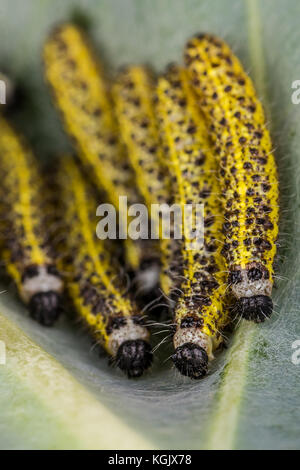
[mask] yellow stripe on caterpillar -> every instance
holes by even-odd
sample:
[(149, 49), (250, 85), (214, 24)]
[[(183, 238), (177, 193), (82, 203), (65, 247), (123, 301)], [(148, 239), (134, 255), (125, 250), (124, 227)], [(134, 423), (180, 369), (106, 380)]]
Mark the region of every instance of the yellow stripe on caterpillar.
[(0, 117), (0, 149), (1, 199), (2, 217), (5, 221), (3, 229), (4, 235), (2, 254), (8, 272), (15, 282), (20, 296), (24, 303), (29, 306), (30, 313), (33, 318), (45, 326), (50, 326), (56, 321), (61, 311), (60, 304), (60, 298), (63, 288), (63, 284), (59, 274), (56, 269), (50, 248), (46, 243), (47, 235), (43, 222), (43, 214), (41, 208), (43, 201), (43, 189), (41, 179), (34, 156), (23, 140), (3, 117)]
[[(158, 124), (155, 113), (155, 80), (149, 69), (144, 66), (134, 65), (125, 68), (119, 73), (112, 89), (116, 114), (118, 118), (121, 138), (127, 150), (128, 156), (135, 171), (137, 187), (144, 198), (150, 215), (152, 213), (152, 204), (171, 203), (171, 189), (162, 147), (160, 143), (160, 138)], [(153, 217), (152, 222), (157, 225), (156, 229), (160, 236), (159, 244), (160, 248), (161, 270), (161, 286), (165, 293), (169, 295), (169, 274), (165, 275), (166, 267), (168, 263), (171, 240), (167, 240), (162, 237), (159, 218)]]
[(62, 220), (64, 224), (62, 235), (66, 235), (63, 250), (67, 255), (64, 265), (66, 271), (69, 275), (66, 285), (71, 299), (80, 317), (89, 328), (93, 336), (104, 348), (120, 368), (126, 372), (129, 377), (136, 377), (140, 375), (151, 365), (152, 359), (151, 348), (149, 342), (149, 333), (137, 308), (125, 293), (125, 289), (121, 281), (121, 268), (111, 255), (105, 241), (97, 239), (95, 228), (96, 203), (93, 192), (83, 178), (73, 160), (66, 156), (62, 160), (58, 177), (63, 204), (62, 211)]
[[(83, 34), (77, 26), (70, 24), (63, 24), (55, 29), (46, 42), (44, 48), (44, 55), (45, 75), (53, 93), (55, 102), (62, 115), (66, 130), (76, 145), (82, 163), (87, 173), (93, 180), (95, 185), (106, 192), (108, 200), (118, 209), (120, 196), (127, 196), (128, 206), (140, 200), (134, 184), (134, 174), (127, 160), (125, 152), (118, 139), (118, 128), (114, 114), (110, 93), (102, 70)], [(139, 248), (131, 239), (124, 241), (128, 263), (134, 268), (138, 267), (141, 255)], [(127, 214), (121, 210), (120, 214), (126, 227)]]
[(121, 138), (127, 149), (128, 156), (135, 171), (137, 183), (140, 192), (143, 196), (147, 206), (150, 210), (151, 204), (168, 202), (170, 195), (170, 187), (168, 181), (162, 147), (160, 145), (158, 124), (156, 118), (154, 104), (155, 82), (151, 72), (145, 67), (136, 65), (127, 67), (120, 72), (112, 88), (113, 97), (120, 130)]
[[(158, 101), (157, 110), (165, 145), (168, 149), (171, 173), (177, 188), (177, 202), (183, 207), (189, 204), (204, 204), (205, 222), (204, 245), (196, 250), (191, 249), (191, 241), (185, 238), (181, 243), (181, 257), (176, 257), (183, 266), (183, 272), (179, 269), (183, 281), (180, 286), (180, 294), (176, 302), (174, 318), (176, 332), (173, 339), (175, 351), (172, 357), (173, 361), (182, 374), (197, 379), (206, 374), (208, 367), (208, 360), (213, 358), (213, 351), (222, 341), (221, 331), (229, 320), (228, 310), (225, 304), (226, 278), (225, 271), (225, 261), (221, 253), (222, 247), (222, 219), (219, 200), (220, 190), (216, 173), (217, 169), (215, 156), (208, 135), (204, 118), (199, 109), (196, 96), (190, 86), (190, 81), (186, 70), (179, 66), (171, 65), (164, 76), (159, 79), (157, 91)], [(194, 223), (186, 228), (187, 221), (183, 219), (184, 232), (189, 233), (195, 229)]]
[(270, 298), (273, 282), (273, 264), (276, 251), (276, 241), (278, 233), (278, 215), (279, 211), (277, 170), (263, 108), (258, 98), (251, 80), (244, 70), (240, 62), (223, 40), (208, 34), (202, 34), (191, 39), (186, 45), (185, 58), (194, 88), (200, 98), (199, 103), (206, 117), (220, 165), (220, 178), (223, 196), (224, 218), (223, 230), (226, 238), (223, 250), (227, 260), (229, 271), (229, 283), (237, 301), (235, 310), (245, 318), (259, 323), (271, 315), (273, 306)]

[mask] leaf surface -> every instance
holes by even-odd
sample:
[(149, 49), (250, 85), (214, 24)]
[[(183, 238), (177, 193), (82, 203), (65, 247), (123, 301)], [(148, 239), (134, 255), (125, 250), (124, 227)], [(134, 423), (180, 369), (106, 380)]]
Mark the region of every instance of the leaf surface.
[(108, 367), (106, 358), (99, 358), (92, 349), (86, 333), (65, 317), (54, 329), (44, 329), (30, 320), (18, 302), (13, 288), (9, 286), (0, 299), (0, 339), (6, 343), (7, 365), (0, 365), (0, 448), (159, 448), (184, 449), (215, 448), (268, 448), (300, 448), (300, 407), (299, 386), (300, 366), (292, 363), (292, 343), (300, 337), (299, 306), (300, 302), (299, 233), (300, 106), (291, 103), (292, 82), (300, 78), (300, 32), (298, 23), (300, 5), (297, 0), (282, 1), (278, 0), (145, 0), (89, 0), (83, 1), (61, 0), (2, 0), (0, 6), (0, 64), (26, 91), (26, 98), (16, 117), (20, 128), (28, 136), (40, 158), (51, 158), (52, 154), (69, 148), (42, 77), (41, 47), (47, 33), (55, 23), (71, 19), (80, 2), (81, 14), (89, 21), (92, 37), (102, 57), (112, 71), (124, 63), (145, 62), (160, 72), (169, 61), (181, 60), (183, 45), (192, 34), (202, 31), (212, 32), (226, 39), (240, 58), (253, 79), (267, 110), (273, 137), (281, 184), (281, 228), (276, 287), (274, 291), (275, 311), (270, 321), (257, 327), (242, 321), (229, 341), (229, 347), (216, 358), (208, 376), (203, 381), (193, 382), (178, 375), (169, 363), (161, 364), (157, 359), (150, 374), (136, 381), (128, 381), (116, 370)]

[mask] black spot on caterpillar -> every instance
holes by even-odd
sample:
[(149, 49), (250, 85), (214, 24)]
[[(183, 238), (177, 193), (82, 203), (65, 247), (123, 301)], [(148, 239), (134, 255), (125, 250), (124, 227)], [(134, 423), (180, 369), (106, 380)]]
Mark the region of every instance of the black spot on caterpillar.
[(139, 377), (152, 364), (152, 354), (149, 339), (149, 333), (137, 308), (125, 292), (125, 288), (121, 281), (121, 268), (111, 254), (105, 242), (96, 238), (95, 229), (95, 216), (96, 204), (93, 193), (72, 159), (68, 157), (63, 157), (58, 177), (61, 194), (63, 226), (62, 230), (65, 240), (62, 246), (63, 252), (67, 255), (73, 255), (72, 263), (66, 259), (60, 262), (68, 274), (66, 281), (66, 288), (79, 316), (90, 331), (95, 339), (102, 346), (119, 368), (123, 370), (129, 377)]
[[(118, 117), (121, 133), (134, 169), (136, 173), (136, 182), (150, 212), (152, 204), (170, 204), (174, 203), (175, 185), (174, 178), (170, 177), (168, 167), (167, 148), (163, 143), (161, 137), (161, 128), (157, 119), (156, 108), (157, 97), (156, 92), (156, 82), (150, 70), (144, 66), (131, 66), (125, 68), (120, 74), (113, 88), (116, 107), (116, 113)], [(161, 226), (159, 226), (160, 239), (159, 243), (160, 277), (159, 282), (161, 290), (170, 301), (170, 306), (180, 284), (182, 259), (178, 240), (174, 240), (174, 231), (171, 225), (170, 238), (162, 238)], [(159, 220), (161, 224), (161, 214)]]
[(4, 239), (2, 249), (2, 253), (8, 273), (15, 280), (20, 297), (29, 308), (31, 316), (40, 323), (46, 326), (52, 325), (57, 319), (61, 311), (60, 307), (63, 284), (60, 276), (55, 266), (46, 238), (43, 213), (41, 209), (43, 197), (42, 181), (33, 155), (22, 139), (12, 128), (4, 118), (0, 116), (0, 152), (1, 156), (0, 163), (1, 185), (1, 205), (3, 222), (3, 231)]
[[(186, 235), (180, 244), (182, 266), (181, 283), (179, 287), (180, 294), (176, 300), (174, 319), (176, 326), (176, 332), (173, 339), (175, 351), (172, 358), (175, 365), (181, 373), (195, 379), (201, 378), (208, 371), (208, 361), (214, 357), (212, 353), (222, 340), (221, 331), (230, 318), (225, 303), (226, 282), (225, 271), (225, 261), (222, 255), (221, 213), (218, 197), (220, 191), (216, 174), (216, 164), (204, 118), (199, 110), (196, 97), (190, 86), (190, 81), (186, 70), (179, 66), (171, 65), (164, 76), (159, 79), (157, 91), (158, 100), (157, 111), (161, 126), (162, 134), (168, 153), (170, 164), (170, 172), (176, 182), (176, 201), (182, 207), (187, 205), (204, 203), (205, 221), (204, 245), (192, 249), (191, 242)], [(182, 222), (186, 233), (190, 233), (195, 228), (192, 220)]]
[(225, 238), (223, 252), (228, 264), (231, 290), (237, 300), (235, 310), (246, 319), (261, 322), (271, 315), (272, 309), (271, 293), (273, 282), (273, 264), (276, 251), (276, 241), (278, 233), (278, 182), (276, 165), (272, 150), (272, 145), (265, 118), (263, 108), (256, 94), (252, 81), (245, 72), (241, 64), (224, 41), (211, 35), (204, 34), (193, 38), (186, 45), (185, 58), (193, 86), (200, 99), (200, 104), (208, 122), (211, 136), (214, 142), (220, 165), (220, 178), (226, 222), (223, 227)]
[[(79, 157), (83, 166), (97, 188), (105, 191), (108, 201), (114, 205), (119, 210), (125, 227), (127, 215), (119, 206), (119, 196), (127, 196), (128, 205), (141, 201), (134, 182), (134, 172), (128, 163), (126, 153), (118, 138), (118, 126), (114, 115), (110, 91), (99, 63), (90, 47), (84, 34), (76, 25), (65, 24), (56, 28), (45, 43), (44, 50), (44, 61), (46, 78), (52, 90), (55, 102), (62, 116), (66, 130), (77, 147)], [(124, 240), (126, 252), (126, 260), (131, 268), (136, 269), (140, 264), (142, 253), (140, 246), (130, 239)]]
[[(125, 147), (135, 173), (136, 183), (140, 193), (143, 197), (150, 217), (152, 213), (152, 222), (154, 229), (160, 236), (157, 249), (160, 260), (162, 267), (160, 279), (162, 288), (167, 295), (169, 294), (167, 285), (169, 277), (164, 274), (165, 269), (169, 269), (168, 261), (172, 241), (162, 237), (160, 231), (160, 217), (153, 216), (152, 211), (153, 204), (170, 203), (171, 199), (170, 193), (171, 189), (162, 147), (160, 141), (159, 128), (155, 111), (155, 80), (150, 70), (144, 66), (134, 65), (121, 69), (112, 87), (112, 91), (115, 107), (115, 111), (119, 125), (121, 139)], [(152, 286), (156, 284), (152, 280), (158, 271), (158, 266), (153, 261), (146, 271), (143, 276), (140, 272), (138, 277), (147, 285), (152, 281)], [(155, 250), (155, 243), (151, 249)]]

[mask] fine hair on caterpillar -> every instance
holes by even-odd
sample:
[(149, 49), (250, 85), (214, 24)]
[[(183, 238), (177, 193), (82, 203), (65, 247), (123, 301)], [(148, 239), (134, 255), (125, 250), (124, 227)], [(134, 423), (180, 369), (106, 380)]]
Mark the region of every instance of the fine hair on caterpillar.
[[(155, 93), (156, 81), (152, 73), (147, 67), (139, 65), (131, 65), (122, 69), (117, 76), (112, 88), (112, 93), (119, 125), (121, 139), (127, 151), (129, 159), (134, 170), (136, 184), (145, 202), (148, 212), (142, 225), (146, 228), (146, 219), (150, 220), (151, 238), (158, 240), (155, 247), (158, 252), (158, 261), (155, 266), (152, 262), (152, 269), (139, 274), (139, 285), (150, 286), (150, 280), (154, 284), (155, 274), (159, 274), (159, 285), (165, 293), (169, 293), (172, 281), (169, 272), (175, 253), (173, 241), (169, 243), (168, 238), (175, 238), (176, 228), (180, 227), (180, 223), (173, 227), (170, 223), (170, 215), (166, 225), (166, 214), (162, 213), (163, 205), (168, 211), (173, 201), (173, 191), (161, 140), (159, 124), (157, 119), (155, 105)], [(145, 235), (149, 237), (149, 232)]]
[[(134, 173), (127, 160), (127, 156), (122, 145), (119, 140), (117, 123), (114, 113), (110, 90), (101, 66), (83, 31), (74, 24), (67, 23), (57, 26), (46, 40), (43, 53), (46, 79), (51, 88), (55, 103), (62, 117), (64, 126), (72, 141), (75, 145), (83, 168), (97, 189), (105, 193), (107, 202), (111, 203), (115, 208), (120, 209), (120, 217), (124, 223), (127, 216), (126, 210), (118, 206), (119, 196), (127, 197), (130, 204), (140, 202), (140, 196), (134, 182)], [(125, 259), (129, 268), (137, 269), (141, 261), (142, 251), (138, 244), (129, 239), (123, 241), (125, 248)]]
[(273, 307), (271, 296), (274, 272), (273, 264), (276, 251), (276, 243), (278, 232), (278, 182), (276, 165), (273, 153), (273, 148), (267, 127), (264, 112), (251, 80), (227, 44), (221, 39), (209, 34), (200, 34), (188, 41), (185, 51), (185, 60), (193, 88), (198, 95), (199, 103), (206, 119), (210, 135), (219, 164), (219, 179), (222, 192), (222, 202), (224, 215), (223, 232), (225, 238), (222, 251), (229, 269), (228, 283), (231, 291), (236, 300), (233, 310), (247, 320), (261, 322), (270, 317)]
[(61, 241), (60, 251), (67, 255), (59, 261), (63, 271), (68, 272), (65, 281), (69, 297), (82, 323), (86, 326), (97, 343), (102, 346), (110, 358), (110, 362), (116, 365), (130, 378), (139, 377), (152, 364), (152, 355), (148, 331), (143, 316), (127, 293), (129, 287), (123, 281), (129, 279), (121, 275), (121, 267), (114, 255), (109, 241), (98, 240), (95, 232), (94, 221), (96, 204), (95, 193), (89, 184), (83, 177), (74, 160), (69, 156), (62, 157), (58, 175), (59, 189), (61, 197), (61, 219), (64, 223), (63, 233), (67, 232), (69, 236)]
[(2, 201), (1, 210), (5, 211), (5, 217), (2, 217), (1, 228), (3, 227), (3, 239), (1, 247), (2, 255), (8, 273), (15, 283), (20, 297), (29, 309), (31, 317), (44, 326), (52, 326), (61, 313), (61, 297), (63, 290), (63, 283), (60, 275), (56, 268), (55, 263), (48, 240), (43, 205), (42, 177), (34, 157), (27, 145), (5, 119), (0, 117), (0, 150), (1, 156), (0, 165)]
[[(78, 318), (89, 331), (95, 344), (101, 346), (112, 363), (130, 378), (140, 377), (151, 366), (153, 353), (172, 336), (172, 362), (181, 375), (198, 380), (208, 373), (214, 353), (224, 340), (223, 330), (236, 319), (261, 323), (270, 317), (273, 311), (272, 294), (278, 225), (278, 182), (272, 146), (265, 116), (250, 79), (226, 43), (212, 35), (198, 35), (188, 42), (185, 52), (185, 67), (173, 63), (156, 82), (145, 66), (128, 66), (120, 72), (110, 86), (77, 25), (65, 24), (56, 29), (49, 37), (43, 50), (46, 75), (66, 129), (76, 146), (87, 180), (71, 157), (62, 157), (58, 177), (57, 201), (51, 207), (44, 197), (39, 175), (27, 149), (0, 119), (0, 155), (0, 174), (3, 178), (2, 207), (10, 215), (0, 218), (5, 241), (3, 256), (20, 295), (35, 320), (45, 325), (53, 324), (60, 314), (63, 282)], [(174, 317), (153, 335), (163, 335), (152, 348), (148, 327), (160, 324), (150, 323), (144, 316), (156, 309), (166, 310)], [(60, 208), (55, 225), (47, 228), (48, 220)], [(162, 295), (153, 300), (159, 278)], [(118, 249), (111, 240), (124, 239)], [(197, 209), (200, 205), (203, 210), (197, 220)], [(102, 191), (96, 200), (94, 189)], [(194, 246), (191, 234), (197, 234)], [(55, 250), (48, 246), (50, 237)]]
[[(171, 357), (174, 364), (181, 374), (197, 380), (207, 374), (209, 362), (213, 359), (213, 352), (222, 341), (221, 331), (229, 320), (228, 310), (226, 306), (225, 295), (227, 286), (225, 280), (225, 261), (222, 254), (222, 222), (219, 202), (220, 192), (218, 181), (215, 177), (216, 167), (215, 157), (208, 136), (205, 120), (199, 109), (196, 97), (191, 87), (187, 71), (182, 67), (173, 63), (158, 81), (157, 92), (157, 112), (166, 153), (170, 162), (170, 173), (176, 188), (175, 202), (182, 207), (186, 204), (198, 205), (203, 204), (205, 209), (204, 226), (204, 243), (198, 245), (197, 250), (190, 250), (189, 237), (183, 237), (178, 246), (176, 258), (183, 261), (176, 266), (171, 280), (169, 292), (173, 292), (175, 333), (173, 337), (174, 352)], [(195, 218), (182, 220), (184, 232), (193, 233)]]

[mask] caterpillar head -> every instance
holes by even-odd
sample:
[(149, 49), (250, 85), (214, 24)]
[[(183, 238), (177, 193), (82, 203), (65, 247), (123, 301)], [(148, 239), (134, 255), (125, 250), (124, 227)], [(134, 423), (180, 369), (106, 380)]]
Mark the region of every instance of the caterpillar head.
[(124, 342), (119, 346), (116, 357), (116, 363), (119, 368), (126, 373), (129, 378), (140, 377), (146, 369), (148, 369), (152, 363), (152, 354), (151, 347), (149, 343), (141, 339), (137, 339), (135, 340), (128, 340)]
[(258, 323), (264, 322), (268, 318), (271, 316), (273, 309), (273, 304), (272, 300), (269, 296), (265, 295), (256, 295), (249, 297), (242, 297), (237, 300), (235, 304), (233, 309), (235, 313), (241, 315), (244, 319)]
[(52, 326), (59, 316), (61, 312), (61, 295), (63, 288), (63, 284), (58, 272), (53, 265), (30, 265), (25, 268), (22, 278), (21, 296), (24, 301), (29, 307), (31, 317), (44, 326)]
[(172, 356), (172, 361), (181, 374), (194, 379), (199, 379), (206, 375), (208, 371), (208, 362), (213, 358), (212, 349), (212, 339), (202, 332), (200, 328), (190, 321), (183, 323), (183, 326), (179, 326), (173, 338), (173, 343), (175, 348), (175, 352)]
[(207, 353), (204, 348), (194, 343), (189, 342), (182, 345), (176, 348), (174, 353), (172, 356), (172, 360), (175, 366), (179, 371), (182, 375), (187, 376), (194, 379), (199, 379), (206, 375), (208, 371), (208, 357)]
[(57, 292), (51, 291), (46, 292), (40, 292), (32, 296), (29, 303), (29, 308), (31, 317), (35, 320), (41, 324), (45, 326), (52, 326), (60, 315), (61, 311), (61, 296)]
[(109, 349), (114, 359), (117, 366), (131, 378), (138, 377), (142, 375), (145, 370), (149, 368), (152, 363), (152, 353), (150, 343), (148, 342), (149, 336), (149, 332), (143, 324), (142, 319), (138, 316), (134, 316), (132, 317), (122, 317), (109, 328), (108, 332), (110, 337), (109, 342)]
[(272, 289), (272, 283), (270, 273), (258, 263), (252, 263), (242, 270), (231, 270), (229, 277), (229, 281), (231, 284), (232, 291), (237, 300), (233, 308), (233, 313), (242, 317), (247, 320), (253, 321), (259, 323), (264, 321), (271, 316), (273, 309), (273, 304), (270, 296)]

